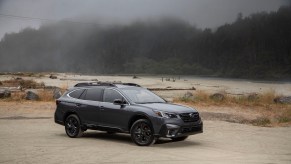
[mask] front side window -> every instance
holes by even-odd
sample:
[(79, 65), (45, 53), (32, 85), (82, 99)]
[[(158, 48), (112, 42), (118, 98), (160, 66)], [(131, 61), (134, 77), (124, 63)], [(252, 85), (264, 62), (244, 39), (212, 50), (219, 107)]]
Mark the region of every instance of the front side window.
[(105, 89), (104, 94), (103, 100), (104, 102), (108, 102), (113, 103), (114, 101), (114, 100), (118, 99), (122, 100), (123, 98), (117, 91), (110, 89)]

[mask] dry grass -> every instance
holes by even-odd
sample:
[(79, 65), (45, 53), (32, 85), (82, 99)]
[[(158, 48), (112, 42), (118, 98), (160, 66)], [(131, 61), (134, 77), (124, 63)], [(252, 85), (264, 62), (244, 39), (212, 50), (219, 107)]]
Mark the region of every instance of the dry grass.
[(236, 105), (255, 106), (263, 106), (268, 105), (275, 104), (274, 101), (275, 98), (280, 96), (275, 93), (275, 91), (271, 90), (267, 92), (260, 94), (240, 95), (238, 96), (234, 95), (229, 95), (222, 91), (222, 92), (218, 93), (224, 95), (224, 99), (217, 99), (211, 98), (211, 94), (208, 93), (204, 91), (198, 90), (193, 93), (194, 96), (190, 97), (181, 97), (174, 100), (175, 101), (190, 102), (195, 104), (199, 104), (218, 105), (223, 105), (221, 106), (228, 105)]
[(208, 94), (204, 91), (197, 91), (195, 95), (196, 95), (197, 98), (194, 98), (193, 101), (196, 102), (204, 102), (209, 101), (209, 94)]
[[(43, 89), (39, 89), (41, 90), (37, 90), (37, 92), (36, 92), (39, 97), (40, 98), (36, 100), (38, 101), (45, 101), (43, 102), (55, 101), (55, 99), (53, 97), (53, 90)], [(11, 97), (3, 99), (0, 100), (3, 101), (10, 102), (13, 101), (17, 101), (19, 102), (28, 101), (30, 100), (26, 100), (26, 92), (24, 91), (16, 91), (18, 92), (13, 92), (11, 93)]]
[(266, 126), (264, 127), (268, 126), (271, 126), (271, 120), (267, 117), (259, 117), (255, 119), (248, 122), (251, 123), (252, 125), (259, 126)]
[(61, 92), (63, 93), (68, 90), (69, 86), (68, 88), (68, 83), (64, 84), (62, 84), (60, 88), (61, 88)]
[(2, 100), (9, 101), (20, 101), (20, 102), (25, 100), (26, 93), (23, 91), (19, 92), (13, 92), (11, 93), (11, 97), (7, 98), (8, 99), (4, 99)]
[(39, 90), (37, 93), (39, 97), (39, 101), (47, 101), (45, 102), (50, 101), (55, 101), (55, 99), (53, 97), (53, 91), (51, 90), (47, 90), (43, 89), (45, 90)]
[[(234, 95), (227, 95), (225, 92), (221, 92), (222, 95), (224, 95), (224, 99), (212, 99), (210, 95), (213, 95), (203, 91), (197, 91), (193, 92), (193, 96), (188, 98), (184, 97), (179, 98), (174, 100), (174, 102), (181, 103), (191, 106), (195, 107), (204, 108), (218, 107), (231, 109), (235, 116), (240, 116), (234, 119), (242, 119), (235, 122), (250, 124), (258, 126), (286, 126), (284, 125), (291, 126), (291, 105), (283, 104), (275, 104), (274, 99), (279, 96), (273, 89), (269, 91), (261, 94), (241, 95), (238, 96)], [(211, 111), (213, 112), (219, 113), (219, 111)], [(228, 119), (233, 122), (233, 118)], [(256, 115), (256, 118), (250, 116)], [(247, 117), (246, 117), (247, 113), (250, 117)], [(221, 119), (225, 121), (225, 118), (221, 118)], [(243, 112), (245, 115), (241, 116)]]
[[(52, 101), (56, 100), (53, 97), (53, 89), (45, 89), (44, 90), (45, 86), (43, 82), (39, 83), (33, 80), (18, 78), (8, 80), (0, 81), (0, 87), (18, 87), (20, 90), (11, 93), (11, 97), (1, 100), (4, 101), (25, 101), (26, 93), (24, 90), (27, 89), (36, 89), (37, 94), (39, 97), (38, 101)], [(61, 91), (63, 93), (67, 90), (68, 86), (68, 84), (62, 86)]]
[(18, 87), (20, 86), (22, 88), (27, 88), (32, 89), (41, 88), (45, 86), (44, 83), (39, 83), (33, 80), (29, 80), (20, 78), (18, 79), (12, 79), (8, 80), (0, 81), (1, 86), (6, 87)]

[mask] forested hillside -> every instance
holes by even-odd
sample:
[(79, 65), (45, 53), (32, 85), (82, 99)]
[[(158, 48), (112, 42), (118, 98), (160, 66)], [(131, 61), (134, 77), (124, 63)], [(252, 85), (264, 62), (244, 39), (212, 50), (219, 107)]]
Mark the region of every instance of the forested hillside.
[(291, 6), (283, 6), (277, 12), (265, 13), (257, 13), (247, 17), (238, 14), (237, 19), (234, 23), (221, 26), (214, 30), (206, 29), (200, 29), (181, 20), (172, 18), (164, 18), (159, 20), (145, 21), (138, 21), (128, 25), (115, 25), (89, 24), (68, 23), (64, 21), (56, 23), (45, 24), (38, 29), (25, 29), (18, 33), (8, 34), (0, 41), (0, 72), (11, 71), (48, 71), (94, 73), (123, 73), (170, 74), (209, 75), (228, 77), (259, 78), (291, 78)]

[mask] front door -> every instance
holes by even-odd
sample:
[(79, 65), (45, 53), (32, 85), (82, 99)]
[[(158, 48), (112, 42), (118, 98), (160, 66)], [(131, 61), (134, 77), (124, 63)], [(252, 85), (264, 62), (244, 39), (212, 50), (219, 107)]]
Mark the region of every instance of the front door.
[(102, 115), (102, 117), (101, 119), (105, 126), (114, 127), (122, 129), (127, 129), (128, 120), (129, 118), (129, 114), (127, 108), (126, 108), (128, 104), (121, 105), (117, 105), (112, 102), (117, 99), (124, 100), (123, 96), (118, 92), (116, 90), (110, 89), (105, 89), (104, 92), (103, 98), (103, 102), (100, 103), (100, 115)]

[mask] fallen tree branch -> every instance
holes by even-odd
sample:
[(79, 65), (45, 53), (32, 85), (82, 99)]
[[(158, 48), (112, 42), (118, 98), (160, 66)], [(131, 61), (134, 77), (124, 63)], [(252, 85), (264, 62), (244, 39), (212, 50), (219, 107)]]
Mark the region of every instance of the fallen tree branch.
[(65, 80), (78, 81), (99, 81), (96, 79), (82, 79), (68, 78), (60, 78), (60, 80)]
[(154, 91), (168, 91), (183, 90), (195, 90), (197, 89), (193, 87), (191, 88), (148, 88), (149, 90)]

